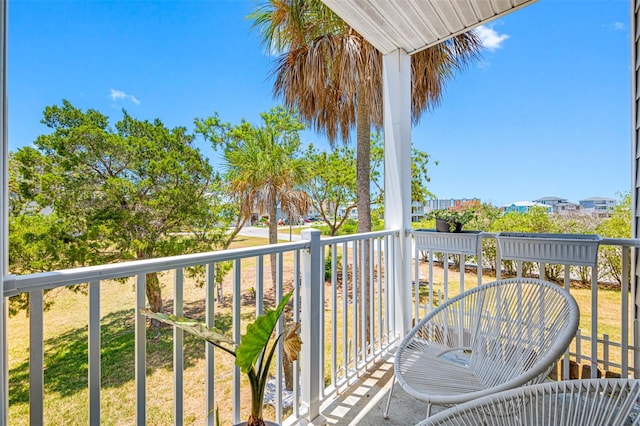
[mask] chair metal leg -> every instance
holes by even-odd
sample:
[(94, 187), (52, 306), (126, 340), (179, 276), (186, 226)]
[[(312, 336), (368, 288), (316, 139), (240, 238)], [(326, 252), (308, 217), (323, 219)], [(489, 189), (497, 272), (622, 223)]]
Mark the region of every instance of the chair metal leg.
[(392, 382), (391, 389), (390, 389), (388, 398), (385, 410), (383, 414), (383, 418), (385, 419), (389, 419), (388, 414), (390, 406), (391, 399), (394, 388), (395, 383), (396, 379), (395, 374), (392, 380)]

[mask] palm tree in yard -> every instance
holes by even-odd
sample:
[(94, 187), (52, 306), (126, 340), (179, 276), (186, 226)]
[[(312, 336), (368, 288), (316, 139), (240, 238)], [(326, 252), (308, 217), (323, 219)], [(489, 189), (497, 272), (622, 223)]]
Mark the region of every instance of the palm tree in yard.
[(242, 213), (246, 216), (250, 216), (253, 211), (267, 212), (269, 219), (269, 244), (277, 243), (277, 210), (279, 205), (284, 215), (290, 218), (298, 218), (308, 212), (309, 200), (307, 194), (298, 188), (306, 180), (305, 164), (304, 160), (295, 156), (299, 146), (299, 141), (285, 143), (277, 137), (275, 132), (267, 128), (260, 128), (253, 131), (241, 143), (230, 146), (225, 150), (224, 157), (230, 180), (231, 193), (242, 201)]
[[(269, 215), (269, 244), (277, 244), (277, 210), (279, 205), (283, 214), (290, 219), (299, 218), (308, 212), (310, 201), (308, 195), (300, 189), (307, 179), (306, 166), (307, 162), (298, 156), (300, 144), (298, 132), (303, 127), (295, 116), (291, 116), (281, 109), (277, 108), (266, 114), (261, 114), (266, 125), (258, 128), (244, 123), (229, 132), (231, 136), (224, 145), (224, 158), (231, 195), (241, 201), (241, 214), (246, 218), (250, 217), (254, 211), (265, 212)], [(286, 388), (293, 389), (293, 372), (291, 360), (283, 358)], [(276, 286), (276, 254), (271, 254), (270, 261), (272, 283)]]
[[(306, 161), (299, 156), (300, 142), (299, 133), (304, 127), (296, 113), (291, 113), (280, 106), (261, 114), (262, 126), (256, 126), (244, 121), (237, 125), (233, 125), (223, 122), (217, 114), (211, 117), (195, 120), (196, 132), (203, 135), (205, 139), (210, 141), (215, 149), (221, 148), (223, 152), (223, 159), (230, 196), (239, 201), (240, 213), (244, 218), (249, 218), (256, 211), (269, 214), (269, 244), (277, 244), (277, 210), (279, 205), (283, 214), (291, 219), (298, 218), (307, 213), (310, 204), (308, 195), (300, 189), (307, 181)], [(276, 274), (275, 255), (271, 255), (272, 278), (275, 285)]]
[[(357, 157), (357, 204), (359, 233), (371, 231), (370, 203), (370, 135), (372, 127), (380, 129), (383, 121), (382, 80), (382, 54), (319, 0), (268, 0), (258, 6), (251, 16), (268, 50), (279, 54), (274, 67), (274, 94), (283, 100), (285, 105), (298, 111), (302, 119), (317, 131), (324, 133), (332, 144), (339, 138), (346, 143), (354, 126), (356, 131)], [(481, 44), (474, 32), (467, 32), (411, 56), (412, 76), (412, 114), (414, 122), (418, 122), (423, 113), (438, 104), (442, 96), (444, 83), (478, 55)]]
[[(212, 143), (214, 149), (223, 149), (223, 166), (226, 170), (225, 177), (228, 183), (229, 196), (238, 201), (241, 215), (246, 220), (256, 211), (269, 214), (269, 244), (277, 244), (278, 205), (283, 214), (291, 220), (307, 214), (310, 204), (309, 196), (301, 189), (307, 180), (307, 160), (300, 157), (300, 144), (299, 131), (305, 129), (297, 114), (288, 111), (282, 107), (275, 107), (268, 112), (260, 114), (263, 122), (261, 126), (255, 126), (243, 120), (238, 126), (223, 122), (217, 114), (211, 117), (195, 120), (196, 132)], [(292, 364), (288, 357), (283, 357), (283, 365), (287, 390), (293, 388), (293, 373)], [(272, 282), (276, 286), (276, 254), (271, 254), (270, 259)]]

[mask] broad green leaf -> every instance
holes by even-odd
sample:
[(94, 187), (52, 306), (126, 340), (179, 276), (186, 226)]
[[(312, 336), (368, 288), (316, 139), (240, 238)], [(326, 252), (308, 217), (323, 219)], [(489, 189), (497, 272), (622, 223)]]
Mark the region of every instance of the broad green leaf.
[(179, 317), (162, 313), (152, 312), (148, 310), (142, 310), (141, 313), (146, 316), (174, 326), (196, 336), (201, 339), (206, 341), (234, 355), (233, 348), (236, 344), (233, 340), (225, 336), (216, 330), (211, 328), (207, 327), (205, 323), (192, 319), (183, 317)]
[(240, 367), (243, 373), (248, 373), (251, 369), (260, 355), (266, 347), (270, 339), (277, 322), (281, 315), (292, 294), (292, 291), (284, 296), (275, 310), (268, 310), (263, 314), (257, 317), (255, 321), (247, 326), (245, 335), (241, 337), (240, 343), (236, 350), (236, 366)]

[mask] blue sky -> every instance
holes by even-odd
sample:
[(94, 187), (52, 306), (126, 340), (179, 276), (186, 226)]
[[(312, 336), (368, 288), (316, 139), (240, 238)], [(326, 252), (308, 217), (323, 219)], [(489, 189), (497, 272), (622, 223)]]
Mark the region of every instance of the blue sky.
[[(413, 131), (413, 144), (439, 162), (431, 167), (429, 189), (440, 198), (478, 198), (497, 205), (555, 195), (574, 201), (594, 196), (614, 197), (630, 189), (630, 103), (629, 2), (621, 0), (544, 0), (502, 18), (481, 29), (485, 44), (482, 59), (448, 83), (442, 105), (425, 115)], [(47, 129), (39, 123), (45, 106), (59, 104), (65, 98), (78, 108), (99, 110), (117, 122), (123, 108), (138, 119), (160, 119), (168, 126), (183, 126), (193, 130), (193, 119), (218, 112), (223, 119), (237, 124), (242, 118), (258, 123), (260, 113), (279, 103), (271, 94), (272, 82), (269, 78), (273, 58), (265, 55), (258, 37), (245, 18), (255, 3), (251, 1), (34, 1), (12, 0), (9, 5), (9, 143), (12, 150), (29, 144)], [(322, 136), (304, 132), (303, 141), (323, 145)], [(215, 160), (216, 156), (203, 141), (198, 145)]]

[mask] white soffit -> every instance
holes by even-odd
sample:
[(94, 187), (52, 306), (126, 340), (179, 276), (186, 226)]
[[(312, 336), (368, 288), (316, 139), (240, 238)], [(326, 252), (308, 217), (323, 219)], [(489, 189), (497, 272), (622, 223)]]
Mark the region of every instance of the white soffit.
[(432, 46), (451, 37), (537, 1), (535, 0), (321, 0), (330, 8), (381, 52), (387, 54), (399, 48), (411, 54)]

